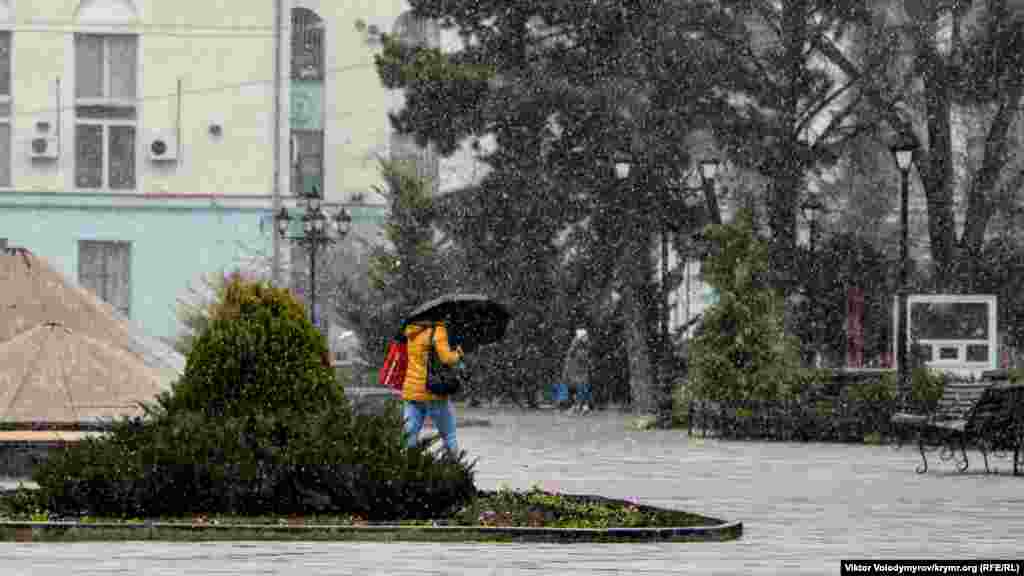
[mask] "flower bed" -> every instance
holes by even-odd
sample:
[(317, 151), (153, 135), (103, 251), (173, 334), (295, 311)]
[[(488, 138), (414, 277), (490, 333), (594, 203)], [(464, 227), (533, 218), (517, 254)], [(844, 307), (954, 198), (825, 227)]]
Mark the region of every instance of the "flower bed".
[(596, 496), (557, 494), (534, 488), (524, 492), (508, 490), (480, 491), (475, 498), (445, 517), (433, 520), (370, 522), (357, 516), (268, 516), (242, 517), (207, 515), (152, 519), (127, 518), (55, 517), (35, 505), (32, 490), (22, 489), (0, 494), (0, 540), (70, 541), (85, 540), (226, 540), (249, 539), (467, 541), (649, 541), (726, 540), (738, 538), (743, 530), (739, 523), (728, 524), (712, 517)]

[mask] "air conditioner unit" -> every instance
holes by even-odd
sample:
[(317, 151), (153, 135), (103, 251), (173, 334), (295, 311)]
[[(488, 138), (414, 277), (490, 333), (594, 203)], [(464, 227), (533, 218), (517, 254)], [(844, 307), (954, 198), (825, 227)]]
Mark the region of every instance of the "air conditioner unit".
[(153, 135), (149, 141), (148, 151), (149, 157), (152, 161), (173, 161), (177, 160), (177, 142), (174, 134), (160, 132)]
[(56, 137), (38, 136), (31, 139), (29, 152), (32, 160), (48, 160), (58, 158), (58, 140)]
[(54, 159), (58, 158), (59, 141), (57, 137), (50, 121), (46, 120), (38, 120), (35, 124), (35, 129), (34, 134), (29, 143), (29, 154), (31, 159)]

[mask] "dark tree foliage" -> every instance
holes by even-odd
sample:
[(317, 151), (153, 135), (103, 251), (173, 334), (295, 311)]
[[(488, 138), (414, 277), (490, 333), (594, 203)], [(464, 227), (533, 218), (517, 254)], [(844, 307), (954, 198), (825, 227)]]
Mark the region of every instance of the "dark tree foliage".
[[(519, 311), (509, 347), (519, 347), (526, 356), (504, 364), (511, 371), (531, 370), (532, 377), (509, 376), (524, 382), (549, 374), (546, 360), (566, 346), (568, 331), (551, 321), (553, 307), (568, 311), (566, 291), (556, 290), (561, 267), (589, 250), (564, 238), (571, 226), (589, 227), (598, 214), (619, 214), (617, 241), (605, 259), (592, 258), (568, 284), (590, 291), (599, 303), (613, 285), (646, 279), (641, 236), (624, 234), (624, 221), (647, 235), (659, 224), (679, 221), (671, 216), (683, 203), (668, 204), (667, 188), (684, 175), (690, 159), (686, 142), (694, 116), (715, 110), (704, 79), (716, 68), (700, 64), (708, 55), (687, 17), (707, 11), (689, 4), (636, 2), (556, 3), (527, 1), (487, 2), (411, 1), (416, 16), (434, 19), (460, 33), (465, 44), (455, 53), (405, 45), (388, 38), (377, 65), (386, 87), (405, 90), (406, 106), (391, 119), (398, 130), (436, 144), (442, 154), (450, 154), (462, 143), (487, 138), (494, 144), (477, 152), (491, 170), (483, 182), (456, 195), (451, 237), (460, 244), (467, 260), (480, 264), (475, 276), (487, 278)], [(632, 156), (637, 176), (627, 185), (616, 184), (612, 165), (618, 153)], [(631, 306), (647, 306), (634, 301), (642, 286), (622, 290)], [(631, 358), (647, 352), (634, 348)], [(582, 320), (576, 305), (575, 323)]]
[(795, 334), (807, 349), (819, 343), (823, 344), (826, 359), (829, 365), (843, 365), (846, 360), (848, 303), (851, 289), (859, 289), (864, 297), (864, 314), (862, 321), (864, 339), (863, 350), (864, 358), (877, 358), (891, 349), (891, 305), (896, 283), (893, 272), (897, 267), (869, 243), (851, 234), (839, 234), (830, 238), (811, 255), (804, 249), (801, 254), (804, 265), (800, 267), (804, 272), (796, 287), (806, 297), (795, 322)]
[[(872, 74), (884, 70), (888, 61), (870, 27), (872, 14), (867, 4), (824, 0), (782, 0), (778, 2), (719, 1), (704, 29), (709, 40), (719, 47), (721, 75), (715, 78), (714, 90), (727, 95), (728, 105), (707, 119), (732, 160), (755, 170), (767, 180), (766, 206), (771, 234), (771, 257), (775, 285), (788, 291), (796, 277), (796, 213), (809, 176), (815, 171), (831, 168), (854, 137), (878, 125), (864, 97), (873, 90)], [(821, 65), (836, 56), (858, 65), (856, 75), (838, 67)]]

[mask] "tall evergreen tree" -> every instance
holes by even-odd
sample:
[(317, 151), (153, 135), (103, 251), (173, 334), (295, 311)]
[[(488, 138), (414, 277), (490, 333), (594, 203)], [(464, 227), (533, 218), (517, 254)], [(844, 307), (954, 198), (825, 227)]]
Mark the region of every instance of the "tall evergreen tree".
[(428, 184), (401, 162), (382, 162), (381, 169), (385, 185), (377, 191), (388, 200), (390, 210), (384, 225), (385, 244), (371, 249), (369, 270), (370, 291), (357, 289), (358, 280), (344, 277), (334, 278), (335, 309), (337, 314), (356, 332), (363, 344), (367, 360), (376, 366), (383, 358), (387, 341), (397, 331), (403, 317), (418, 304), (437, 296), (451, 288), (444, 258), (445, 251), (438, 245), (435, 235), (436, 208), (429, 192)]
[[(489, 212), (499, 214), (479, 235), (478, 250), (502, 251), (502, 272), (521, 278), (544, 274), (562, 262), (553, 246), (565, 246), (562, 235), (572, 224), (587, 226), (598, 220), (595, 215), (617, 213), (615, 233), (594, 235), (616, 237), (608, 259), (587, 270), (594, 292), (606, 293), (616, 285), (622, 295), (630, 350), (631, 378), (642, 404), (647, 404), (651, 299), (643, 298), (643, 287), (652, 276), (650, 252), (651, 231), (672, 220), (673, 206), (665, 206), (665, 186), (682, 175), (689, 161), (685, 140), (692, 128), (691, 119), (714, 109), (713, 100), (705, 97), (709, 67), (701, 65), (706, 56), (690, 12), (702, 9), (683, 2), (550, 3), (521, 0), (502, 2), (415, 0), (411, 3), (417, 16), (434, 19), (462, 34), (464, 46), (453, 54), (386, 41), (378, 66), (385, 85), (406, 90), (406, 107), (392, 118), (397, 129), (438, 145), (441, 154), (450, 154), (466, 139), (493, 137), (494, 147), (479, 156), (492, 169), (486, 183), (465, 193), (476, 196)], [(637, 175), (628, 183), (616, 183), (612, 166), (617, 154), (630, 155)], [(551, 294), (533, 290), (511, 294), (534, 302)]]

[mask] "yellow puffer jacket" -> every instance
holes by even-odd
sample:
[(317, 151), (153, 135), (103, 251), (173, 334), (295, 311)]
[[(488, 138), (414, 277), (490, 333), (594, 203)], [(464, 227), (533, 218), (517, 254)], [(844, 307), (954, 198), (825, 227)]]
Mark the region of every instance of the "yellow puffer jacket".
[[(411, 324), (404, 329), (408, 347), (408, 363), (403, 384), (402, 396), (404, 400), (419, 401), (440, 400), (446, 398), (431, 394), (426, 389), (427, 363), (427, 353), (429, 349), (431, 337), (431, 324)], [(435, 323), (433, 327), (434, 340), (436, 344), (435, 349), (441, 362), (447, 365), (454, 365), (461, 359), (462, 355), (461, 349), (454, 350), (449, 347), (447, 330), (443, 323)]]

